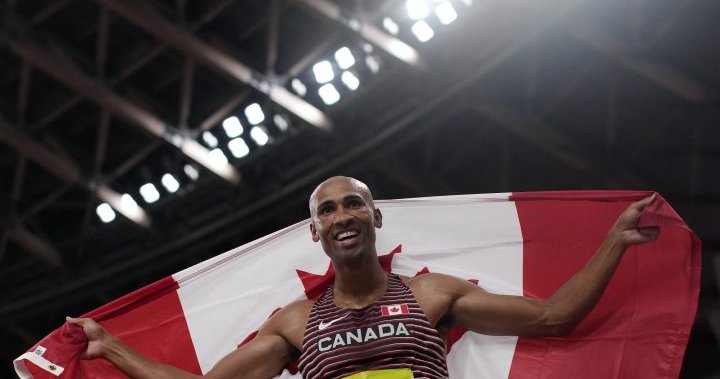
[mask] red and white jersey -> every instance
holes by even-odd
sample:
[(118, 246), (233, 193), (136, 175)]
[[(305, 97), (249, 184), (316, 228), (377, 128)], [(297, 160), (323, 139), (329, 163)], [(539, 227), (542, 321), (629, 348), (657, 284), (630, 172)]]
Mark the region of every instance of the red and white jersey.
[(313, 305), (306, 328), (303, 344), (303, 351), (298, 362), (298, 367), (304, 378), (325, 379), (333, 379), (364, 371), (406, 368), (412, 370), (415, 379), (446, 379), (448, 375), (445, 359), (445, 345), (437, 330), (431, 325), (410, 290), (396, 274), (388, 274), (387, 292), (374, 303), (360, 309), (339, 308), (334, 304), (333, 287), (329, 287), (323, 295)]

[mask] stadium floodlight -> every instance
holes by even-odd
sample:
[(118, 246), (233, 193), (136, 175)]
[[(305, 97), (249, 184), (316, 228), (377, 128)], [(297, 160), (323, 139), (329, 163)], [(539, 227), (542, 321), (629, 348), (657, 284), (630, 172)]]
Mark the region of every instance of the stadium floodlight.
[(352, 53), (348, 47), (343, 46), (335, 52), (334, 56), (336, 61), (341, 69), (347, 69), (353, 66), (356, 61)]
[(170, 173), (166, 173), (162, 176), (161, 181), (161, 183), (169, 193), (174, 193), (179, 189), (180, 185), (176, 178), (172, 175)]
[(218, 143), (217, 139), (212, 133), (208, 131), (204, 131), (202, 135), (202, 138), (208, 147), (213, 148), (217, 147)]
[[(250, 152), (250, 150), (243, 138), (237, 138), (228, 142), (228, 148), (233, 156), (236, 158), (241, 158), (247, 156)], [(251, 132), (252, 135), (252, 129)]]
[(407, 12), (409, 17), (414, 20), (418, 20), (423, 19), (429, 15), (430, 10), (428, 5), (427, 0), (407, 0), (406, 3)]
[(313, 71), (316, 81), (320, 84), (326, 83), (332, 81), (334, 78), (334, 73), (332, 65), (329, 61), (325, 60), (317, 63), (313, 67)]
[(183, 168), (184, 173), (192, 180), (195, 181), (199, 178), (199, 173), (196, 168), (189, 164), (185, 164)]
[(344, 84), (352, 91), (356, 90), (359, 86), (360, 82), (358, 78), (353, 73), (349, 71), (345, 71), (341, 76), (341, 79)]
[(305, 85), (299, 79), (295, 78), (291, 81), (291, 86), (294, 91), (299, 95), (301, 96), (305, 96), (307, 92), (307, 89)]
[(376, 57), (372, 55), (368, 55), (367, 57), (366, 55), (366, 64), (370, 71), (375, 74), (379, 72), (380, 66), (380, 64)]
[(392, 18), (388, 17), (384, 17), (382, 22), (384, 29), (393, 35), (397, 35), (399, 32), (399, 26)]
[(222, 122), (222, 126), (226, 133), (229, 138), (235, 138), (243, 133), (243, 128), (241, 123), (237, 116), (232, 116), (227, 118)]
[(126, 193), (121, 196), (121, 202), (125, 208), (136, 208), (139, 206), (138, 205), (134, 198), (129, 194)]
[(108, 223), (112, 221), (116, 218), (116, 214), (110, 205), (106, 203), (102, 203), (96, 207), (96, 213), (100, 219), (104, 223)]
[(436, 7), (434, 11), (437, 17), (442, 24), (447, 25), (453, 22), (457, 19), (458, 15), (451, 3), (447, 1), (444, 1)]
[(140, 187), (139, 191), (145, 202), (149, 204), (155, 202), (160, 199), (160, 194), (155, 186), (151, 183), (146, 183)]
[(321, 98), (326, 105), (330, 105), (334, 104), (339, 101), (341, 96), (333, 84), (329, 83), (324, 85), (319, 88), (318, 93)]
[(273, 117), (273, 121), (280, 131), (284, 132), (287, 131), (289, 125), (288, 121), (283, 115), (279, 114), (275, 114)]
[(229, 163), (227, 158), (221, 149), (217, 148), (215, 149), (214, 149), (209, 152), (209, 156), (210, 160), (216, 164), (225, 164)]
[(251, 124), (256, 125), (260, 123), (265, 120), (265, 116), (261, 107), (258, 103), (253, 103), (245, 108), (244, 113), (247, 119)]
[(412, 25), (411, 29), (413, 33), (420, 42), (426, 42), (431, 39), (434, 35), (434, 31), (425, 20), (421, 20), (416, 22), (416, 23)]
[(253, 140), (258, 146), (262, 146), (266, 145), (269, 141), (269, 137), (264, 127), (260, 126), (256, 126), (251, 129), (250, 134), (250, 135)]

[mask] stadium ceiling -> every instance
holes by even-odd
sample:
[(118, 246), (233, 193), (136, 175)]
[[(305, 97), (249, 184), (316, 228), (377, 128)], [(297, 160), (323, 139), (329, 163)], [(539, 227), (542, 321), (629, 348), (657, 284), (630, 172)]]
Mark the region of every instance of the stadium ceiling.
[(65, 314), (77, 315), (175, 271), (307, 217), (305, 200), (315, 184), (332, 174), (361, 176), (374, 190), (377, 199), (467, 193), (565, 189), (655, 189), (664, 195), (704, 242), (701, 302), (682, 373), (685, 378), (720, 376), (720, 275), (720, 236), (715, 218), (720, 212), (720, 140), (718, 101), (720, 51), (719, 2), (711, 0), (514, 1), (488, 0), (206, 0), (7, 0), (0, 5), (3, 24), (0, 36), (0, 321), (3, 359), (8, 362), (61, 323)]

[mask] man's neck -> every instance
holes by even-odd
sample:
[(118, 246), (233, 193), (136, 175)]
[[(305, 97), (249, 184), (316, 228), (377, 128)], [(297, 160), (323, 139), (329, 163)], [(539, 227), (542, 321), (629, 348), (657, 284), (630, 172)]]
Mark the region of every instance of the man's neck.
[(359, 264), (347, 265), (335, 265), (334, 297), (336, 305), (346, 308), (361, 308), (373, 302), (379, 298), (385, 293), (387, 285), (387, 274), (380, 265), (376, 257), (375, 258)]

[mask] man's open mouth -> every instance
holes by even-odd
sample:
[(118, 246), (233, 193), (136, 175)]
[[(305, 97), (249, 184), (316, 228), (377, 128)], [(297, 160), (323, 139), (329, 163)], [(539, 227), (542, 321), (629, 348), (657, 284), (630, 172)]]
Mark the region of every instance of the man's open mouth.
[(341, 241), (353, 238), (359, 235), (359, 231), (355, 230), (349, 230), (338, 233), (336, 236), (336, 240)]

